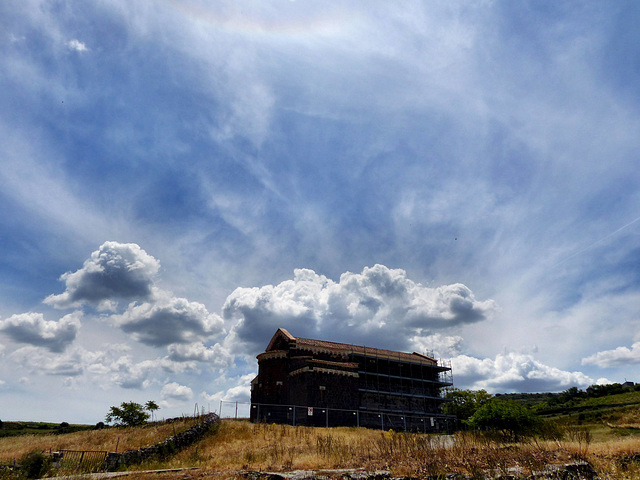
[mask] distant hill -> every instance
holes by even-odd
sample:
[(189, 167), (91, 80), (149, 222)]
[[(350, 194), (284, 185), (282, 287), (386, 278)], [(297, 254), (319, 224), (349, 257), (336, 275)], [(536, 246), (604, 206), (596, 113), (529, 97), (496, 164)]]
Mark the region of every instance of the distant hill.
[(23, 422), (9, 421), (0, 421), (0, 437), (8, 437), (26, 435), (53, 434), (63, 434), (92, 429), (96, 427), (92, 425), (71, 425), (66, 422), (58, 423), (37, 422), (27, 421)]
[(612, 384), (610, 385), (595, 385), (583, 390), (573, 387), (561, 393), (533, 393), (501, 394), (495, 395), (496, 398), (512, 400), (525, 405), (539, 416), (572, 422), (585, 422), (589, 423), (598, 422), (631, 426), (636, 425), (640, 428), (640, 384), (630, 385)]

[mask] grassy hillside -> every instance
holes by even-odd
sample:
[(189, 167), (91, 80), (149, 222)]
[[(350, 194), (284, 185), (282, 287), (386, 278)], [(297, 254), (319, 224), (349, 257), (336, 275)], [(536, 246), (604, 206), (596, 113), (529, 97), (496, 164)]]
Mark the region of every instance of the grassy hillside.
[[(395, 476), (419, 477), (455, 473), (475, 475), (482, 471), (507, 472), (508, 468), (517, 466), (522, 474), (529, 475), (544, 468), (548, 464), (585, 460), (594, 466), (602, 479), (640, 479), (640, 389), (619, 389), (611, 387), (582, 391), (573, 388), (559, 394), (532, 394), (500, 395), (499, 398), (519, 401), (555, 426), (553, 438), (528, 438), (518, 443), (507, 443), (494, 437), (472, 432), (459, 432), (452, 436), (429, 435), (355, 428), (333, 428), (295, 427), (284, 425), (252, 424), (247, 421), (224, 420), (214, 432), (198, 443), (166, 459), (152, 461), (132, 468), (140, 470), (197, 467), (199, 473), (190, 473), (191, 477), (203, 477), (215, 472), (225, 472), (232, 475), (241, 470), (274, 471), (350, 468), (373, 470), (387, 469)], [(24, 431), (35, 430), (39, 433), (0, 439), (0, 463), (8, 463), (34, 450), (46, 451), (59, 449), (121, 451), (148, 446), (191, 426), (192, 419), (178, 423), (152, 424), (135, 428), (110, 428), (60, 433), (61, 425), (45, 428), (36, 423), (21, 425)]]
[(61, 434), (93, 429), (95, 426), (85, 425), (71, 425), (65, 422), (59, 424), (55, 423), (39, 422), (20, 422), (4, 421), (0, 423), (0, 438), (5, 437), (28, 435), (36, 435)]
[[(6, 463), (19, 458), (34, 450), (48, 451), (71, 450), (122, 451), (139, 448), (151, 445), (192, 426), (195, 421), (191, 418), (168, 423), (151, 423), (143, 427), (109, 428), (85, 430), (66, 434), (35, 428), (36, 434), (31, 433), (18, 436), (0, 438), (0, 463)], [(26, 425), (33, 422), (20, 422)], [(27, 427), (21, 431), (30, 431)]]
[(619, 426), (640, 426), (640, 390), (633, 388), (619, 390), (609, 394), (601, 392), (597, 396), (581, 390), (571, 389), (559, 394), (515, 394), (497, 395), (498, 398), (510, 399), (523, 404), (540, 416), (561, 421), (565, 423), (608, 423)]
[[(162, 461), (158, 460), (134, 467), (139, 470), (196, 467), (198, 471), (189, 474), (195, 477), (208, 477), (213, 472), (226, 472), (229, 476), (240, 470), (281, 471), (309, 469), (359, 468), (368, 470), (389, 469), (394, 476), (420, 476), (456, 473), (474, 475), (487, 470), (506, 472), (509, 467), (518, 466), (523, 474), (529, 475), (551, 463), (565, 463), (580, 459), (588, 460), (598, 471), (601, 478), (640, 478), (640, 463), (629, 460), (640, 453), (640, 436), (615, 437), (611, 436), (595, 441), (573, 426), (566, 427), (564, 437), (551, 440), (536, 439), (509, 445), (483, 435), (460, 431), (454, 436), (447, 436), (386, 432), (361, 428), (331, 428), (295, 427), (284, 425), (252, 424), (246, 421), (224, 420), (218, 429), (198, 443)], [(133, 428), (113, 428), (59, 435), (34, 435), (0, 439), (0, 459), (19, 458), (32, 449), (60, 449), (112, 450), (119, 443), (119, 451), (153, 444), (173, 434), (173, 423)]]
[(281, 471), (304, 469), (328, 469), (359, 468), (369, 470), (387, 469), (395, 476), (420, 476), (456, 473), (474, 475), (483, 470), (491, 469), (506, 472), (508, 467), (519, 466), (525, 475), (542, 469), (548, 464), (587, 460), (599, 471), (601, 479), (612, 478), (640, 478), (640, 463), (625, 460), (636, 454), (640, 455), (640, 436), (621, 437), (612, 435), (603, 435), (596, 441), (582, 429), (572, 425), (564, 427), (564, 436), (553, 440), (531, 439), (515, 444), (508, 444), (473, 432), (459, 432), (452, 436), (443, 436), (392, 432), (350, 427), (335, 428), (295, 427), (284, 425), (252, 424), (245, 421), (225, 420), (216, 433), (164, 462), (141, 466), (140, 469), (198, 467), (204, 476), (208, 472), (235, 472), (240, 470)]

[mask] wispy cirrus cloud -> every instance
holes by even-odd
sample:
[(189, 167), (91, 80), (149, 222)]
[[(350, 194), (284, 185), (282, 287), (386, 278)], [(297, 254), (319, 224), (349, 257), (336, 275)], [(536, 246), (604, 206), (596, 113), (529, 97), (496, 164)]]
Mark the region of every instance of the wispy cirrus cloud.
[[(123, 394), (157, 396), (170, 382), (199, 392), (210, 388), (214, 368), (217, 398), (247, 398), (246, 376), (256, 369), (254, 354), (262, 350), (277, 327), (284, 326), (296, 335), (406, 350), (430, 351), (454, 359), (455, 384), (499, 389), (563, 388), (598, 380), (604, 367), (613, 381), (633, 376), (637, 349), (628, 332), (638, 332), (638, 188), (639, 74), (632, 60), (640, 55), (639, 7), (625, 2), (539, 5), (508, 2), (473, 4), (415, 2), (400, 8), (387, 2), (341, 3), (220, 1), (214, 7), (192, 2), (67, 2), (64, 6), (43, 0), (4, 4), (0, 21), (1, 78), (0, 123), (0, 315), (3, 320), (42, 311), (42, 319), (22, 317), (4, 331), (0, 379), (28, 393), (11, 402), (12, 415), (38, 410), (42, 383), (53, 393), (65, 382), (76, 391), (78, 421), (94, 422), (105, 414), (90, 398), (91, 377), (105, 378), (104, 392), (115, 403)], [(62, 324), (50, 307), (82, 312), (82, 328)], [(130, 350), (109, 353), (108, 345), (126, 345)], [(21, 385), (26, 370), (33, 381)]]

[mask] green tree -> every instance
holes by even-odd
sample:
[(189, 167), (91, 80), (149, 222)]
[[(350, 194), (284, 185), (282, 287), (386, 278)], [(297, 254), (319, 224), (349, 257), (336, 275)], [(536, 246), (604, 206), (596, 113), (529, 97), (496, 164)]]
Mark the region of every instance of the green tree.
[(154, 417), (154, 412), (158, 410), (160, 408), (157, 404), (157, 403), (152, 400), (148, 400), (145, 405), (145, 409), (149, 411), (151, 414), (152, 422)]
[(115, 425), (122, 426), (135, 426), (144, 424), (148, 420), (150, 416), (142, 405), (135, 402), (123, 402), (119, 407), (111, 406), (109, 412), (106, 416), (106, 422), (109, 423), (114, 422)]
[(517, 441), (520, 436), (526, 435), (534, 433), (539, 424), (538, 418), (525, 407), (520, 404), (513, 401), (507, 401), (494, 399), (483, 405), (468, 419), (466, 423), (473, 428), (492, 431), (496, 432), (508, 440)]
[(456, 415), (460, 421), (464, 421), (468, 419), (483, 405), (492, 399), (492, 395), (483, 390), (468, 390), (452, 389), (447, 393), (445, 398), (451, 400), (443, 405), (443, 413), (450, 415)]

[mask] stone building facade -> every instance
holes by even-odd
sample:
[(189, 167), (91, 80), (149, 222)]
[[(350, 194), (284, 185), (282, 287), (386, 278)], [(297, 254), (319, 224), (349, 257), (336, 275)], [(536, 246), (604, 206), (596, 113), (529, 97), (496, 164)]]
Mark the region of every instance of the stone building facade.
[(442, 431), (455, 421), (453, 417), (442, 414), (443, 389), (452, 385), (450, 366), (439, 364), (436, 359), (417, 353), (407, 353), (347, 344), (295, 337), (284, 329), (278, 329), (264, 352), (258, 356), (259, 373), (251, 383), (251, 421), (323, 426), (353, 425), (400, 430)]

